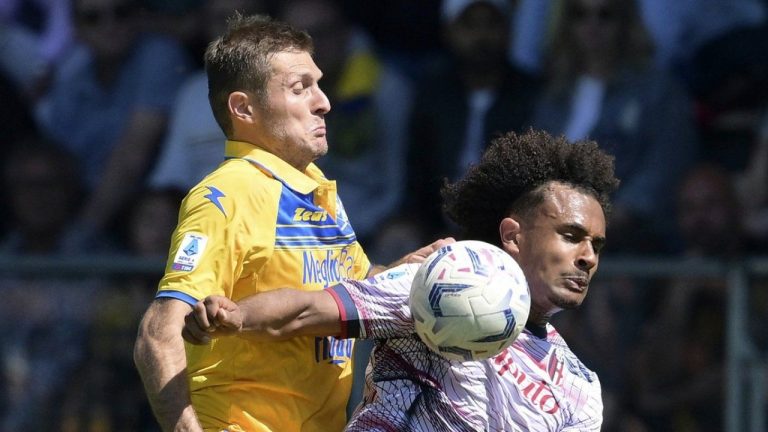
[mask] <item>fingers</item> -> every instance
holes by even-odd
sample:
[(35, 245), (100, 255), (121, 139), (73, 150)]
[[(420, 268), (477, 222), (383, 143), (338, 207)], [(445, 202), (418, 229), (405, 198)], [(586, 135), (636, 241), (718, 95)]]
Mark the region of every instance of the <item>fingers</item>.
[(430, 245), (431, 249), (431, 253), (449, 244), (454, 243), (457, 241), (452, 237), (447, 237), (445, 238), (439, 239)]
[(199, 345), (208, 344), (211, 339), (210, 332), (212, 328), (208, 319), (206, 308), (202, 302), (198, 302), (193, 306), (193, 310), (185, 316), (185, 325), (181, 332), (184, 339), (193, 344)]
[(222, 334), (229, 334), (238, 331), (242, 328), (242, 316), (236, 303), (226, 297), (220, 296), (210, 296), (194, 305), (192, 311), (185, 316), (185, 325), (181, 332), (184, 339), (193, 344), (201, 345), (210, 343), (212, 337), (218, 336)]
[(431, 254), (437, 250), (451, 243), (455, 243), (455, 239), (452, 237), (447, 237), (445, 238), (439, 239), (429, 245), (423, 247), (418, 250), (410, 255), (406, 257), (406, 262), (415, 263), (420, 263), (424, 261)]
[(206, 334), (194, 334), (186, 325), (182, 330), (182, 336), (184, 340), (192, 344), (197, 345), (205, 345), (210, 343), (211, 338)]
[(238, 305), (229, 298), (221, 296), (209, 296), (203, 301), (206, 309), (206, 316), (216, 330), (239, 330), (242, 326), (242, 317)]

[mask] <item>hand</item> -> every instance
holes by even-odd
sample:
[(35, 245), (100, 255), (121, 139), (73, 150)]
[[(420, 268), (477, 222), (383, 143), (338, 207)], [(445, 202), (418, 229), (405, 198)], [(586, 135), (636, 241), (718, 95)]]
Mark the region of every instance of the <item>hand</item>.
[(451, 237), (446, 237), (438, 240), (411, 253), (405, 256), (388, 267), (390, 268), (405, 263), (422, 263), (431, 254), (442, 247), (455, 242), (455, 239)]
[(204, 300), (197, 303), (193, 306), (193, 310), (185, 316), (185, 326), (182, 331), (182, 335), (185, 340), (193, 344), (200, 345), (209, 344), (212, 337), (237, 333), (242, 329), (243, 323), (243, 318), (242, 313), (237, 304), (227, 297), (221, 296), (208, 296)]

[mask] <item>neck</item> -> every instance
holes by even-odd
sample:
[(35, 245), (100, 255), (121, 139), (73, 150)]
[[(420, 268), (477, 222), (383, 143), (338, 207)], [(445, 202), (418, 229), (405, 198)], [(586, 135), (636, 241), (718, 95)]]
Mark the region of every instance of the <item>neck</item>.
[(524, 327), (535, 336), (541, 339), (546, 339), (547, 332), (546, 329), (546, 324), (541, 326), (535, 324), (530, 321), (528, 321)]

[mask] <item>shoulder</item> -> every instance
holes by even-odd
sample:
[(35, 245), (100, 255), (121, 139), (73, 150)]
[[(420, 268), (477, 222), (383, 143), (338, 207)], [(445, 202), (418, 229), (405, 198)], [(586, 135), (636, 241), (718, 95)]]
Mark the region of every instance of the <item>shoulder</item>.
[[(217, 210), (227, 216), (235, 215), (235, 210), (241, 210), (244, 206), (257, 210), (276, 209), (282, 187), (280, 182), (274, 179), (244, 160), (232, 159), (226, 161), (192, 188), (188, 194), (182, 207), (189, 212), (204, 206), (210, 210)], [(214, 207), (210, 207), (211, 203)]]

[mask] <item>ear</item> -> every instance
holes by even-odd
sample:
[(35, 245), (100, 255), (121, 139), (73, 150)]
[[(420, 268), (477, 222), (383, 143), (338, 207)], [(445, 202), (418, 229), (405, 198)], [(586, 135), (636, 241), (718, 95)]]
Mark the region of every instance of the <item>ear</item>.
[(233, 123), (238, 122), (242, 122), (252, 124), (257, 121), (257, 110), (254, 109), (254, 101), (249, 94), (241, 91), (236, 91), (229, 94), (228, 101), (228, 107)]
[(501, 242), (504, 250), (514, 257), (518, 256), (520, 251), (519, 246), (519, 239), (521, 231), (520, 223), (515, 219), (511, 217), (506, 217), (500, 222), (499, 231)]

